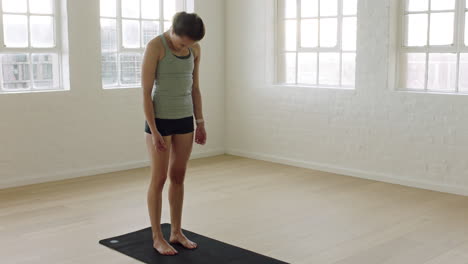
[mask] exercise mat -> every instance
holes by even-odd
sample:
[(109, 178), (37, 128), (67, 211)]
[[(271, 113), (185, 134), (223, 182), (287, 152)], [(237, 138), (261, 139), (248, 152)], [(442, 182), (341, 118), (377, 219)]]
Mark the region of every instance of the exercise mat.
[[(178, 252), (176, 255), (168, 256), (160, 254), (157, 250), (153, 248), (152, 229), (149, 227), (137, 231), (109, 238), (100, 240), (99, 243), (144, 263), (155, 264), (228, 264), (282, 264), (287, 263), (258, 253), (235, 246), (183, 229), (184, 235), (189, 239), (197, 243), (197, 248), (193, 249), (188, 249), (177, 243), (170, 243)], [(170, 223), (163, 223), (161, 226), (164, 237), (169, 242), (170, 230)]]

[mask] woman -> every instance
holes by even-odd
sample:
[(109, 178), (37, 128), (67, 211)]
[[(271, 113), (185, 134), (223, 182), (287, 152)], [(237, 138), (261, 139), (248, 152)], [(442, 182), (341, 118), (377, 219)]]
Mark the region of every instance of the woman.
[[(151, 161), (151, 180), (148, 192), (148, 208), (151, 222), (153, 237), (153, 247), (162, 255), (174, 255), (178, 253), (164, 238), (161, 229), (162, 192), (168, 173), (170, 179), (169, 196), (171, 227), (170, 243), (179, 243), (186, 248), (193, 249), (197, 247), (196, 243), (190, 240), (182, 233), (181, 222), (184, 192), (184, 179), (188, 161), (191, 153), (195, 133), (195, 142), (204, 146), (206, 139), (206, 133), (203, 119), (201, 94), (199, 86), (199, 67), (201, 51), (198, 42), (204, 37), (205, 31), (203, 22), (198, 15), (180, 12), (174, 16), (171, 29), (151, 40), (147, 45), (142, 64), (142, 80), (145, 120), (145, 134), (148, 151)], [(197, 125), (195, 132), (193, 114)]]

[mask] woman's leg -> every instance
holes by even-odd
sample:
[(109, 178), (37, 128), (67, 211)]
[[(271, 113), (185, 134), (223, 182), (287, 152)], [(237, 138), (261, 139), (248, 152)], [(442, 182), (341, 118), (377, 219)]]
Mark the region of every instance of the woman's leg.
[(170, 179), (169, 194), (169, 200), (171, 212), (171, 232), (170, 243), (180, 242), (185, 248), (196, 248), (197, 244), (189, 240), (183, 235), (181, 225), (184, 191), (184, 180), (188, 162), (192, 149), (194, 133), (181, 134), (174, 134), (172, 137), (172, 146), (169, 165), (169, 175)]
[(149, 213), (152, 229), (154, 245), (152, 246), (160, 253), (166, 255), (172, 255), (178, 252), (164, 239), (162, 232), (160, 223), (161, 221), (162, 201), (162, 192), (167, 176), (169, 158), (171, 146), (171, 136), (167, 136), (163, 137), (167, 147), (167, 151), (158, 151), (155, 147), (153, 143), (151, 134), (145, 133), (147, 147), (149, 155), (151, 159), (151, 180), (147, 195), (147, 200)]

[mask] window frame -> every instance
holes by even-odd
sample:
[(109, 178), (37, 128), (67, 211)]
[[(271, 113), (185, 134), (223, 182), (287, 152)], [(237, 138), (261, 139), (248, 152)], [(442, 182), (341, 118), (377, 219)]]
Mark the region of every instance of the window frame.
[[(144, 45), (144, 40), (142, 32), (142, 21), (157, 21), (159, 24), (159, 32), (164, 32), (164, 25), (166, 22), (171, 23), (171, 19), (166, 19), (164, 16), (164, 0), (158, 0), (159, 4), (159, 17), (156, 19), (151, 19), (141, 18), (141, 0), (140, 0), (140, 18), (123, 18), (121, 4), (122, 0), (116, 0), (116, 16), (114, 17), (102, 16), (99, 9), (100, 42), (100, 50), (101, 58), (100, 62), (101, 68), (101, 76), (100, 80), (102, 89), (105, 90), (124, 89), (133, 88), (141, 88), (141, 83), (135, 84), (122, 84), (122, 79), (121, 69), (122, 69), (120, 56), (123, 54), (132, 55), (140, 55), (140, 62), (143, 58), (145, 48)], [(127, 48), (123, 46), (122, 35), (122, 20), (131, 20), (138, 21), (140, 25), (140, 48)], [(108, 51), (104, 52), (102, 48), (101, 19), (115, 19), (116, 23), (116, 51)], [(104, 53), (115, 54), (116, 56), (117, 84), (111, 85), (105, 85), (102, 81), (102, 57)], [(191, 6), (188, 0), (174, 0), (176, 3), (176, 10), (187, 10)], [(141, 79), (141, 72), (140, 77)]]
[[(460, 84), (460, 53), (468, 53), (468, 43), (465, 44), (465, 16), (468, 12), (466, 5), (468, 0), (455, 0), (455, 7), (453, 10), (454, 16), (453, 41), (453, 45), (430, 45), (430, 24), (431, 14), (452, 12), (452, 10), (431, 10), (431, 6), (432, 0), (428, 0), (428, 11), (406, 11), (407, 0), (397, 0), (396, 7), (397, 16), (396, 42), (394, 58), (395, 66), (394, 82), (393, 86), (395, 91), (402, 92), (431, 93), (439, 94), (466, 95), (468, 91), (460, 91), (459, 82)], [(428, 89), (429, 73), (429, 55), (432, 53), (446, 53), (456, 55), (456, 81), (455, 90), (444, 90)], [(404, 75), (403, 70), (405, 70), (404, 63), (401, 56), (407, 53), (418, 53), (426, 55), (425, 62), (424, 89), (408, 88), (401, 87), (402, 79)], [(427, 14), (427, 22), (426, 45), (422, 46), (406, 46), (408, 27), (407, 28), (406, 16), (409, 14)]]
[[(53, 14), (43, 14), (31, 13), (29, 9), (29, 0), (26, 0), (27, 13), (21, 13), (3, 12), (3, 2), (0, 0), (0, 74), (0, 94), (23, 93), (54, 91), (60, 91), (67, 90), (64, 85), (63, 78), (62, 35), (60, 23), (62, 16), (62, 5), (61, 0), (52, 0), (53, 6)], [(3, 86), (3, 64), (1, 60), (1, 56), (11, 54), (27, 54), (29, 61), (29, 69), (30, 79), (29, 81), (30, 87), (22, 89), (5, 89)], [(56, 86), (52, 86), (45, 88), (33, 88), (33, 81), (34, 77), (32, 55), (38, 55), (40, 54), (55, 54), (57, 57), (57, 73)], [(3, 14), (22, 15), (27, 16), (28, 47), (6, 47), (4, 39), (3, 20)], [(37, 47), (31, 47), (30, 16), (53, 16), (53, 25), (54, 47), (39, 48)]]
[[(320, 16), (320, 1), (324, 0), (318, 0), (318, 11), (317, 16), (311, 17), (301, 17), (301, 0), (296, 0), (296, 14), (295, 18), (286, 18), (282, 13), (285, 7), (281, 4), (286, 0), (275, 0), (274, 9), (275, 26), (274, 35), (274, 69), (273, 86), (290, 86), (295, 87), (318, 88), (349, 90), (355, 90), (356, 85), (357, 47), (353, 50), (344, 50), (342, 46), (343, 32), (343, 18), (356, 18), (356, 45), (358, 28), (357, 23), (359, 14), (358, 7), (356, 6), (356, 14), (351, 15), (347, 14), (343, 14), (343, 0), (337, 0), (337, 16)], [(317, 42), (320, 46), (320, 19), (337, 18), (337, 39), (335, 47), (301, 47), (301, 19), (318, 19), (318, 35)], [(319, 58), (321, 53), (339, 53), (339, 85), (319, 84), (320, 75), (320, 62)], [(301, 52), (314, 52), (317, 54), (316, 65), (317, 72), (316, 81), (317, 84), (298, 83), (298, 63), (299, 65), (298, 54)], [(354, 85), (342, 85), (343, 77), (343, 71), (342, 64), (343, 62), (342, 55), (347, 53), (355, 55), (355, 72)], [(295, 83), (280, 82), (280, 77), (285, 71), (286, 63), (279, 58), (286, 53), (295, 53)], [(285, 31), (285, 20), (296, 20), (296, 51), (289, 51), (284, 47)], [(356, 5), (358, 5), (359, 0), (356, 0)]]

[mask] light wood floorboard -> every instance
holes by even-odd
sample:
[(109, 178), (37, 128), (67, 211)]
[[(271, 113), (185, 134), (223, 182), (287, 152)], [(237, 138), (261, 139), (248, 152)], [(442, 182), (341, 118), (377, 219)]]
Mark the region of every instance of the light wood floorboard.
[[(416, 264), (468, 264), (468, 197), (436, 192), (312, 170), (229, 155), (222, 155), (214, 157), (190, 160), (185, 185), (185, 197), (182, 227), (197, 233), (266, 255), (292, 263), (375, 264), (405, 263)], [(0, 263), (58, 263), (62, 264), (81, 263), (139, 263), (132, 259), (98, 244), (98, 240), (133, 231), (150, 226), (146, 203), (147, 186), (150, 179), (148, 167), (119, 172), (0, 190)], [(168, 182), (165, 183), (162, 222), (170, 222), (169, 207), (167, 199)]]

